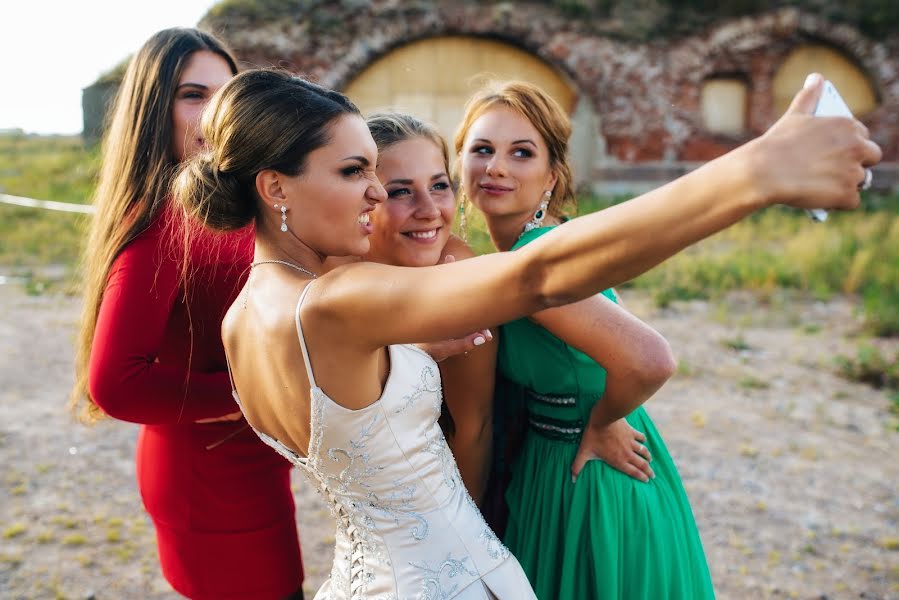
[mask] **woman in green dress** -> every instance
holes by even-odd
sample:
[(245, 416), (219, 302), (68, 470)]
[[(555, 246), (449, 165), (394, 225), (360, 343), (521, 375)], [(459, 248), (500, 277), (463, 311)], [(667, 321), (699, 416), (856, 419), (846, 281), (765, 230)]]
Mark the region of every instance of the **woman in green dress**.
[[(633, 600), (666, 599), (700, 600), (715, 597), (698, 531), (678, 473), (660, 435), (641, 405), (672, 375), (675, 366), (667, 343), (657, 333), (618, 306), (614, 291), (607, 292), (568, 306), (548, 310), (502, 326), (498, 370), (522, 391), (526, 429), (520, 449), (511, 465), (509, 486), (505, 496), (509, 516), (503, 540), (520, 561), (540, 600), (622, 599)], [(500, 251), (516, 250), (545, 234), (564, 220), (563, 211), (574, 199), (566, 149), (571, 125), (561, 108), (537, 87), (523, 83), (509, 83), (479, 92), (469, 103), (454, 145), (459, 156), (463, 203), (469, 198), (483, 213), (493, 242)], [(515, 394), (497, 396), (507, 415)]]

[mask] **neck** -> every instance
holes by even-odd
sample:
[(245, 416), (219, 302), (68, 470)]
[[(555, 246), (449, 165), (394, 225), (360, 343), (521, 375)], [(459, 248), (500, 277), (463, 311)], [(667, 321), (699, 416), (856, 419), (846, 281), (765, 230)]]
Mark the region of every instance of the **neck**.
[(324, 261), (326, 257), (322, 255), (300, 240), (290, 232), (283, 233), (279, 230), (274, 233), (257, 230), (254, 257), (254, 262), (269, 260), (278, 260), (288, 262), (301, 267), (319, 275), (325, 272)]
[(485, 220), (489, 235), (495, 247), (501, 251), (507, 251), (511, 249), (518, 240), (530, 216), (513, 215), (496, 217), (485, 215)]
[[(495, 217), (485, 216), (488, 232), (493, 243), (496, 248), (501, 251), (508, 251), (515, 245), (524, 231), (524, 227), (531, 219), (533, 215), (529, 214), (525, 219), (520, 216)], [(551, 215), (546, 215), (540, 227), (556, 225), (561, 223), (560, 219)]]

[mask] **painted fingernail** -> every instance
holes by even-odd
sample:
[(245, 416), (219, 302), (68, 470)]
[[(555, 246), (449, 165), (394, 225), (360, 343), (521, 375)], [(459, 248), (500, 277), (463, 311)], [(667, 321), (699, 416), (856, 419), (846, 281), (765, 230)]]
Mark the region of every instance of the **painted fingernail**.
[(474, 345), (477, 346), (484, 345), (482, 344), (486, 343), (486, 339), (482, 336), (477, 336), (473, 341)]
[(572, 484), (574, 484), (576, 480), (576, 477), (573, 475), (572, 474), (571, 480)]
[(488, 330), (485, 330), (487, 338), (491, 340), (493, 339), (493, 335), (491, 331), (492, 330), (486, 329)]
[(807, 88), (812, 86), (818, 83), (821, 79), (821, 75), (818, 73), (810, 73), (805, 80), (803, 88)]

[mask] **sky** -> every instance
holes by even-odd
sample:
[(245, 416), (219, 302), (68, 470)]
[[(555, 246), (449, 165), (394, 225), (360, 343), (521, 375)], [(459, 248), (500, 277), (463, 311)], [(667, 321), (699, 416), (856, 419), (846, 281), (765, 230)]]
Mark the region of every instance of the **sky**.
[(176, 26), (195, 26), (209, 8), (216, 4), (214, 0), (0, 0), (0, 129), (19, 128), (31, 133), (78, 134), (82, 129), (81, 90), (137, 50), (150, 35), (161, 29)]

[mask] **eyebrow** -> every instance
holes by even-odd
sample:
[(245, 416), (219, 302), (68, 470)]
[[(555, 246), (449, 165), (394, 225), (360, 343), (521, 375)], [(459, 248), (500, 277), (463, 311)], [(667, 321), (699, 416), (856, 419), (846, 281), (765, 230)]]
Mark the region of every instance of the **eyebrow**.
[(202, 84), (191, 82), (185, 82), (177, 86), (176, 90), (180, 90), (181, 88), (188, 87), (201, 88), (199, 89), (209, 90), (208, 86)]
[[(511, 142), (512, 145), (524, 143), (528, 143), (536, 147), (537, 145), (535, 142), (529, 139), (522, 139)], [(492, 141), (484, 138), (477, 138), (472, 141), (478, 142), (478, 141), (490, 144), (494, 143)]]
[(362, 156), (349, 156), (340, 160), (345, 161), (354, 160), (360, 162), (364, 166), (369, 166), (371, 163), (366, 157)]
[[(411, 185), (415, 182), (411, 179), (395, 179), (388, 181), (385, 185), (391, 185), (395, 184), (402, 185)], [(448, 176), (445, 172), (441, 172), (432, 176), (430, 179), (432, 181)]]

